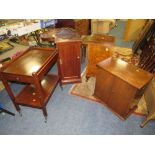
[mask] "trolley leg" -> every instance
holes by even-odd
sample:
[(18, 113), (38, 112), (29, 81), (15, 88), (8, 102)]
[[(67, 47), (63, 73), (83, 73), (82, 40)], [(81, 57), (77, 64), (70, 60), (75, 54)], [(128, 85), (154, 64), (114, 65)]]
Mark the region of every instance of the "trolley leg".
[(47, 112), (46, 107), (44, 107), (42, 108), (45, 119), (45, 124), (47, 121)]

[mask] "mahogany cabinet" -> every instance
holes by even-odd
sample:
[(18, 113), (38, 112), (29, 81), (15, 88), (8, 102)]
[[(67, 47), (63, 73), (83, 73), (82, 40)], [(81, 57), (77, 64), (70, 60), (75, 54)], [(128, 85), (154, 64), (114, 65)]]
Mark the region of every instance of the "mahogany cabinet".
[(119, 59), (112, 57), (100, 62), (97, 64), (96, 81), (94, 96), (101, 100), (101, 102), (109, 108), (122, 119), (126, 119), (133, 111), (138, 106), (133, 104), (133, 100), (136, 98), (140, 97), (145, 89), (146, 86), (153, 77), (153, 75), (133, 65)]
[(101, 61), (107, 59), (107, 58), (112, 56), (112, 48), (114, 47), (115, 41), (115, 37), (108, 35), (96, 34), (92, 34), (94, 35), (83, 36), (82, 39), (83, 46), (86, 46), (87, 52), (86, 61), (86, 76), (87, 80), (90, 76), (95, 76), (96, 74), (96, 64)]
[(56, 48), (58, 52), (58, 59), (57, 63), (58, 67), (58, 72), (60, 79), (60, 83), (61, 85), (64, 84), (74, 83), (81, 82), (80, 70), (81, 64), (81, 38), (79, 34), (73, 29), (69, 28), (60, 28), (54, 29), (56, 28), (52, 29), (51, 29), (43, 35), (41, 36), (45, 39), (50, 38), (52, 39), (53, 38), (56, 45)]
[(65, 42), (58, 42), (57, 45), (57, 49), (59, 54), (58, 59), (58, 70), (60, 78), (60, 83), (63, 84), (74, 83), (81, 82), (80, 68), (81, 66), (81, 55), (80, 57), (81, 49), (81, 41), (69, 41)]
[(87, 60), (85, 61), (87, 61), (86, 68), (86, 76), (87, 80), (90, 76), (96, 76), (96, 69), (97, 71), (96, 65), (97, 63), (106, 59), (112, 56), (112, 46), (105, 46), (104, 44), (96, 43), (89, 43), (88, 46)]

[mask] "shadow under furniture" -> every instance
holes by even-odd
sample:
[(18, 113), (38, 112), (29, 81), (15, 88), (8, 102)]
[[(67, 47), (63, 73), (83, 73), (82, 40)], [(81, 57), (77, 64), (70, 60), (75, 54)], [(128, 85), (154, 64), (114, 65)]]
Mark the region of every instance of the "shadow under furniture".
[(0, 113), (3, 112), (13, 116), (15, 116), (15, 114), (11, 112), (6, 109), (5, 108), (3, 104), (1, 102), (0, 105)]
[[(24, 53), (20, 55), (6, 64), (1, 68), (0, 73), (1, 79), (13, 103), (17, 111), (20, 113), (20, 105), (25, 106), (42, 109), (42, 110), (46, 120), (47, 118), (47, 114), (46, 105), (50, 96), (51, 96), (59, 81), (59, 79), (58, 75), (51, 74), (47, 74), (50, 68), (55, 64), (57, 60), (58, 54), (55, 49), (49, 48), (32, 47), (28, 49), (24, 52)], [(26, 83), (27, 85), (15, 96), (8, 82), (10, 81), (15, 81), (20, 83)]]

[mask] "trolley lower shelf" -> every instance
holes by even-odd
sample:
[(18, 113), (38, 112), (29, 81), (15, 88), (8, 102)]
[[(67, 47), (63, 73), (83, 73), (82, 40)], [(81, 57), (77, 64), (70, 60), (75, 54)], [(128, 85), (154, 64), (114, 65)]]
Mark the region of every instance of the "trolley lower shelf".
[(49, 98), (52, 94), (58, 83), (59, 79), (57, 75), (51, 74), (49, 74), (45, 76), (41, 81), (42, 88), (44, 99), (42, 104), (41, 101), (41, 100), (39, 95), (37, 91), (34, 86), (35, 85), (28, 85), (23, 88), (20, 93), (16, 96), (15, 101), (18, 105), (28, 106), (36, 108), (41, 108), (46, 105), (47, 102)]

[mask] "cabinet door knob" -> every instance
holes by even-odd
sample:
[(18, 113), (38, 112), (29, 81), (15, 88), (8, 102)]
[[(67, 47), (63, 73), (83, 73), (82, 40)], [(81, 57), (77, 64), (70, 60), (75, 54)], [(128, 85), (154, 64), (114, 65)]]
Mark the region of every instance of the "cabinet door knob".
[(16, 80), (19, 81), (19, 77), (16, 77)]
[(109, 51), (108, 47), (107, 49), (106, 47), (105, 51)]
[(60, 64), (62, 64), (62, 60), (60, 58)]
[(80, 56), (77, 56), (77, 59), (80, 59)]

